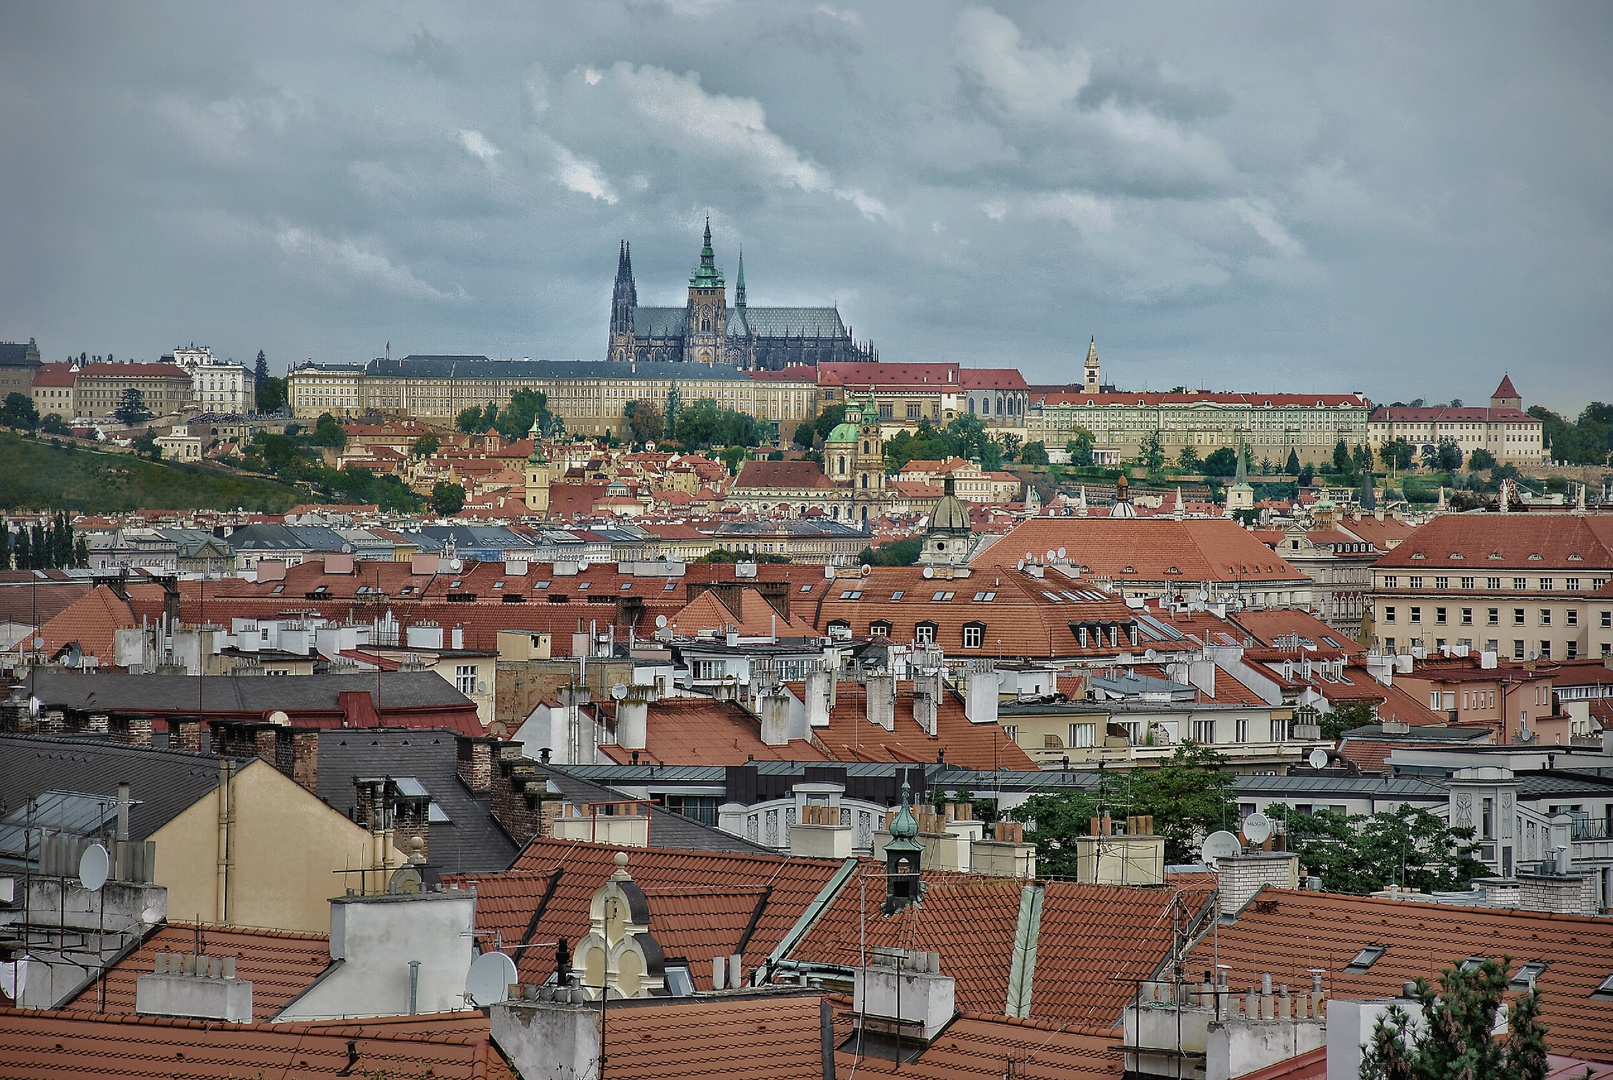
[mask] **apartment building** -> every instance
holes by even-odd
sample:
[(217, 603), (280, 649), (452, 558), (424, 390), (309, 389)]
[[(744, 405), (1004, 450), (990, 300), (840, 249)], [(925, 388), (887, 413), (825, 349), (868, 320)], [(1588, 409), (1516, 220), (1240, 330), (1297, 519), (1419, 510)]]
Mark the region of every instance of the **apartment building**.
[(1373, 615), (1376, 644), (1388, 653), (1464, 645), (1514, 660), (1567, 660), (1613, 653), (1613, 515), (1545, 514), (1444, 514), (1419, 528), (1373, 566)]

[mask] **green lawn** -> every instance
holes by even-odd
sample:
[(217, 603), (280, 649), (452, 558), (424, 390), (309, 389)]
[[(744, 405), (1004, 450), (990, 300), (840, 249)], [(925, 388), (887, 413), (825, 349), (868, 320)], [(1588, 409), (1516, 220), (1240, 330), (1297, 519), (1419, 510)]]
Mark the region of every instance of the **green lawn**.
[(108, 453), (81, 448), (69, 441), (53, 447), (50, 438), (25, 438), (9, 432), (0, 432), (0, 508), (8, 510), (65, 509), (91, 513), (108, 513), (141, 509), (238, 508), (278, 514), (300, 503), (319, 501), (317, 497), (290, 485), (230, 472), (216, 467), (155, 462), (126, 453)]

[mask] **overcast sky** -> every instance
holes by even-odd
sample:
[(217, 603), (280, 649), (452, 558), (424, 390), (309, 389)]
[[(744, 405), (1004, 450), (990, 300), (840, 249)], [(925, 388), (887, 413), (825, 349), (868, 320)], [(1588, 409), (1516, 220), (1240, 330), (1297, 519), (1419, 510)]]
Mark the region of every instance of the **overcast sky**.
[(602, 359), (618, 238), (631, 240), (641, 302), (681, 304), (706, 213), (730, 281), (743, 244), (750, 303), (830, 304), (888, 360), (1018, 366), (1032, 382), (1074, 381), (1093, 334), (1108, 378), (1124, 387), (1366, 392), (1376, 399), (1485, 399), (1507, 369), (1527, 400), (1569, 410), (1613, 395), (1613, 4), (1132, 4), (746, 3), (715, 0), (535, 5), (42, 3), (0, 2), (0, 340), (38, 338), (47, 361), (84, 351), (149, 359), (191, 340), (238, 359), (362, 361), (382, 351)]

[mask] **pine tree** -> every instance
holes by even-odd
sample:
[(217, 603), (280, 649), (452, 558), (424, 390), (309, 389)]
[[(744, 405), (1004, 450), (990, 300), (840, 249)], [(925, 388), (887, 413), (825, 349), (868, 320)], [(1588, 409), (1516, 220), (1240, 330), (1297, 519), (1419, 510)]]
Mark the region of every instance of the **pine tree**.
[(84, 569), (88, 568), (89, 556), (86, 538), (81, 535), (76, 538), (74, 549), (74, 568)]
[(256, 394), (261, 394), (265, 384), (269, 378), (265, 352), (260, 349), (257, 355), (254, 371), (254, 390)]
[(48, 568), (47, 558), (49, 553), (48, 540), (45, 527), (41, 524), (36, 523), (31, 527), (29, 569), (44, 569)]
[(1546, 1034), (1549, 1029), (1541, 1023), (1539, 1018), (1540, 996), (1538, 990), (1531, 989), (1530, 993), (1514, 1002), (1509, 1011), (1509, 1034), (1505, 1051), (1506, 1075), (1533, 1080), (1545, 1077), (1548, 1072)]
[(32, 554), (30, 548), (30, 530), (24, 526), (19, 528), (16, 538), (13, 559), (16, 569), (23, 570), (32, 569)]
[(1539, 991), (1533, 989), (1510, 1008), (1510, 1035), (1498, 1041), (1491, 1032), (1508, 987), (1509, 957), (1500, 960), (1488, 959), (1470, 972), (1458, 967), (1443, 970), (1437, 994), (1424, 979), (1417, 980), (1411, 997), (1420, 1005), (1423, 1019), (1421, 1035), (1414, 1047), (1408, 1035), (1409, 1018), (1397, 1008), (1389, 1010), (1376, 1024), (1360, 1069), (1361, 1080), (1447, 1080), (1458, 1077), (1474, 1078), (1505, 1077), (1509, 1080), (1544, 1080), (1547, 1071), (1545, 1029), (1538, 1021)]
[(0, 517), (0, 570), (12, 570), (12, 546), (10, 524), (6, 519)]

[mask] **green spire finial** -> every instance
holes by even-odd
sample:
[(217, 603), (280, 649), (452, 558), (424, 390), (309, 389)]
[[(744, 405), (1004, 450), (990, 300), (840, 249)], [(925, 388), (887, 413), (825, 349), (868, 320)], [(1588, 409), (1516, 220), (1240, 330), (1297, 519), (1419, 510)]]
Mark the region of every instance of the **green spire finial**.
[(890, 834), (893, 840), (911, 840), (918, 835), (919, 827), (910, 805), (911, 797), (911, 788), (905, 773), (902, 788), (902, 801), (900, 811), (890, 826)]
[(1235, 485), (1243, 486), (1247, 486), (1247, 474), (1245, 453), (1246, 453), (1244, 445), (1240, 442), (1237, 452), (1237, 457), (1235, 475)]
[(708, 213), (706, 220), (700, 265), (691, 276), (690, 288), (721, 288), (724, 284), (723, 274), (715, 265), (710, 225)]

